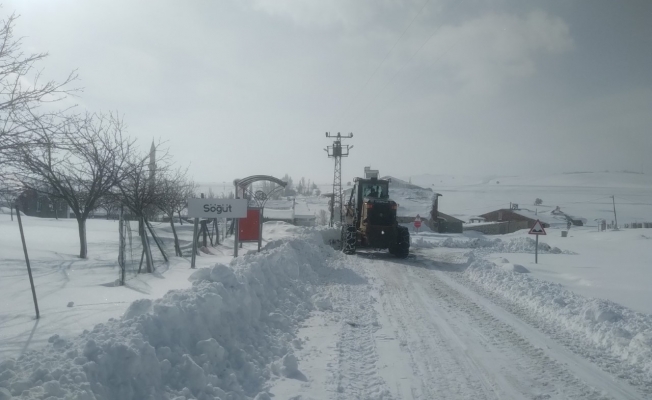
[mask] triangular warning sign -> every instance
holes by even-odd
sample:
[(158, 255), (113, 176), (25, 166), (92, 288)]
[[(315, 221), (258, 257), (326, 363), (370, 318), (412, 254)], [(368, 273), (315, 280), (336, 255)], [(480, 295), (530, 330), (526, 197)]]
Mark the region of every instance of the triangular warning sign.
[(546, 235), (546, 233), (542, 223), (538, 220), (537, 220), (532, 228), (530, 229), (529, 234), (540, 235)]

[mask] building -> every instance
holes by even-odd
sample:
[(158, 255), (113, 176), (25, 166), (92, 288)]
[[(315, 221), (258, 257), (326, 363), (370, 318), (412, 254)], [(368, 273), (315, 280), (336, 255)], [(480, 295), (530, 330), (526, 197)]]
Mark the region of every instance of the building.
[(28, 216), (47, 218), (68, 218), (69, 213), (69, 209), (65, 201), (60, 199), (56, 199), (32, 189), (26, 189), (18, 197), (16, 202), (18, 203), (21, 212)]
[(367, 179), (374, 179), (372, 178), (378, 179), (379, 175), (379, 170), (372, 170), (371, 167), (364, 167), (364, 178)]
[[(421, 218), (422, 224), (426, 226), (434, 232), (443, 233), (462, 233), (463, 229), (464, 221), (449, 215), (443, 213), (439, 211), (438, 214), (437, 222), (433, 222), (431, 218), (420, 216)], [(416, 220), (416, 215), (412, 216), (397, 216), (397, 221), (402, 224), (411, 224)]]
[(527, 222), (527, 228), (532, 228), (538, 219), (539, 219), (545, 228), (550, 227), (550, 222), (547, 221), (548, 218), (543, 213), (538, 213), (538, 211), (534, 211), (523, 209), (501, 209), (492, 211), (478, 216), (484, 218), (486, 222), (514, 222), (523, 221)]
[(462, 233), (463, 229), (464, 221), (457, 218), (438, 211), (438, 223), (434, 230), (441, 233)]
[(578, 226), (583, 226), (586, 220), (582, 218), (571, 216), (561, 211), (559, 207), (549, 211), (541, 210), (520, 209), (517, 204), (512, 204), (512, 209), (501, 209), (493, 211), (480, 215), (487, 222), (516, 222), (523, 221), (527, 222), (527, 228), (531, 229), (537, 220), (541, 221), (545, 228), (553, 226), (562, 227), (566, 227), (569, 222), (573, 225)]
[(294, 224), (294, 211), (292, 208), (282, 209), (278, 209), (267, 207), (263, 208), (263, 222), (276, 221), (287, 222), (285, 223)]

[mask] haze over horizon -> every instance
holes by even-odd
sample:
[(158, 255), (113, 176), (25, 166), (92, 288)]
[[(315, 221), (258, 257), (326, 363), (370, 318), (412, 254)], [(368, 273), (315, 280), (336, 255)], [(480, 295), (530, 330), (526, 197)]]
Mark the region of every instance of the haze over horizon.
[(59, 80), (78, 68), (84, 92), (77, 98), (66, 100), (84, 111), (119, 111), (144, 150), (154, 138), (164, 140), (178, 165), (189, 165), (189, 175), (198, 182), (230, 182), (234, 178), (263, 173), (281, 177), (285, 174), (326, 183), (332, 180), (332, 162), (322, 149), (333, 141), (324, 137), (324, 132), (353, 132), (351, 156), (343, 161), (343, 180), (360, 174), (366, 164), (399, 178), (423, 174), (496, 175), (549, 174), (578, 171), (630, 171), (652, 173), (652, 75), (652, 1), (526, 1), (490, 0), (377, 2), (372, 0), (319, 2), (292, 0), (261, 0), (177, 3), (169, 1), (74, 1), (17, 0), (4, 2), (3, 14), (20, 13), (15, 35), (23, 37), (24, 52), (47, 52), (51, 55), (40, 65), (46, 78)]

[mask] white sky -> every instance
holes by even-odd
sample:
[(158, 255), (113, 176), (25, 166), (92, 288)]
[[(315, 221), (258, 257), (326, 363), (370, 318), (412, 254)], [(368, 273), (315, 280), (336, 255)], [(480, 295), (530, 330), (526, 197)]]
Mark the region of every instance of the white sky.
[(646, 0), (619, 2), (596, 0), (561, 1), (473, 0), (448, 1), (338, 0), (146, 1), (6, 0), (0, 13), (21, 13), (16, 29), (26, 52), (50, 52), (43, 65), (45, 76), (61, 80), (72, 69), (78, 68), (84, 93), (74, 102), (91, 111), (119, 111), (145, 150), (153, 138), (163, 139), (179, 165), (190, 165), (190, 174), (196, 181), (227, 182), (253, 174), (289, 175), (325, 182), (332, 180), (332, 163), (322, 149), (331, 142), (324, 137), (324, 132), (353, 132), (351, 157), (343, 161), (344, 181), (361, 174), (366, 164), (385, 174), (405, 177), (422, 173), (471, 174), (528, 174), (611, 169), (652, 172), (652, 23), (652, 2)]

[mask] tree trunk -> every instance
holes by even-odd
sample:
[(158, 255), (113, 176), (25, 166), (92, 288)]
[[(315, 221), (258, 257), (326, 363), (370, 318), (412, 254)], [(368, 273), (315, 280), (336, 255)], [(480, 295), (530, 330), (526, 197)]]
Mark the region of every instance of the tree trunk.
[(144, 224), (144, 218), (141, 217), (139, 224), (139, 230), (142, 244), (145, 255), (146, 267), (146, 273), (153, 273), (153, 266), (152, 255), (150, 251), (149, 242), (148, 242), (146, 230)]
[(11, 221), (13, 221), (13, 211), (14, 207), (13, 209), (14, 206), (11, 206), (10, 209)]
[(79, 234), (80, 242), (80, 258), (87, 258), (87, 251), (86, 228), (86, 221), (85, 219), (77, 218)]
[(180, 220), (180, 225), (184, 225), (183, 224), (181, 216), (180, 211), (178, 211), (178, 215)]
[(173, 220), (174, 216), (172, 213), (170, 216), (170, 222), (172, 230), (174, 236), (175, 250), (175, 254), (178, 256), (182, 256), (178, 239), (178, 237)]

